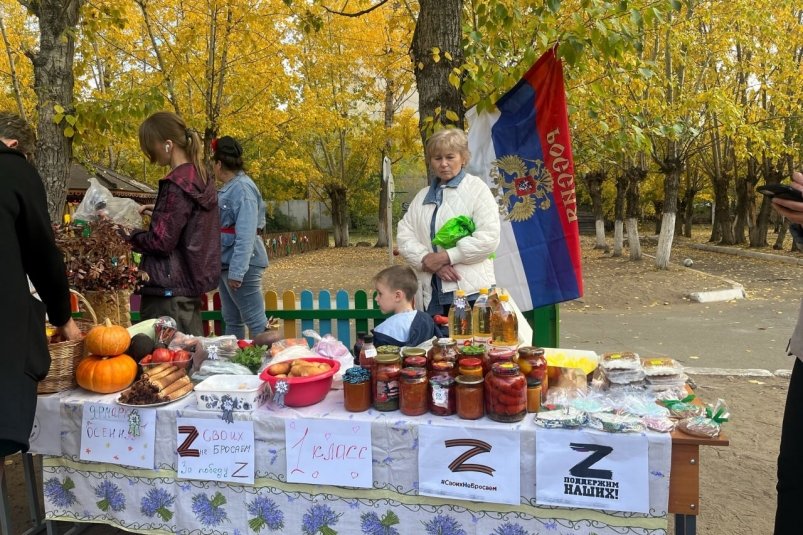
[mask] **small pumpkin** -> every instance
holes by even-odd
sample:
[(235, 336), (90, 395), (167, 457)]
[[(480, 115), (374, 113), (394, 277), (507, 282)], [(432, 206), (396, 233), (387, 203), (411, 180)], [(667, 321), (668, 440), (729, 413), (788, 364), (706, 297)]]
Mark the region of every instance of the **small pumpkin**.
[(130, 335), (126, 328), (121, 326), (112, 324), (110, 320), (106, 318), (104, 323), (93, 327), (87, 334), (84, 341), (87, 351), (91, 354), (99, 356), (114, 356), (122, 354), (128, 349), (131, 339)]
[(133, 383), (138, 371), (138, 365), (131, 357), (125, 354), (109, 357), (90, 354), (81, 360), (76, 369), (76, 380), (81, 387), (92, 392), (103, 393), (112, 393), (125, 389)]

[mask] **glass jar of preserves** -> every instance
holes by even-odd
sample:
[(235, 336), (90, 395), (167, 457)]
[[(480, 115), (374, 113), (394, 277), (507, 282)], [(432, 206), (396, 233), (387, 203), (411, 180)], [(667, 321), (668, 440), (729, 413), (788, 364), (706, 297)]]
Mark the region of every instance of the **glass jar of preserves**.
[(474, 420), (481, 418), (484, 414), (484, 378), (481, 376), (469, 375), (460, 375), (455, 380), (457, 384), (456, 389), (456, 408), (458, 416), (461, 419)]
[(544, 349), (530, 346), (526, 346), (518, 348), (518, 364), (522, 373), (528, 380), (532, 379), (540, 382), (544, 381), (547, 371), (547, 361)]
[(403, 414), (410, 416), (414, 416), (425, 414), (428, 410), (429, 405), (428, 400), (427, 370), (422, 367), (408, 367), (401, 370), (400, 389), (400, 409)]
[(474, 344), (476, 345), (467, 345), (458, 347), (457, 359), (459, 364), (464, 358), (479, 358), (481, 361), (484, 356), (486, 352), (484, 346)]
[(432, 363), (430, 372), (429, 373), (430, 378), (437, 376), (448, 376), (454, 378), (458, 374), (457, 369), (454, 362), (444, 361)]
[(372, 402), (371, 387), (371, 375), (369, 370), (356, 366), (345, 371), (343, 378), (344, 394), (344, 409), (350, 412), (362, 412), (368, 410), (371, 406)]
[(416, 347), (403, 347), (401, 350), (402, 361), (408, 357), (426, 357), (426, 351), (424, 348)]
[(521, 373), (517, 364), (510, 362), (497, 362), (492, 367), (492, 371), (485, 378), (485, 409), (488, 417), (496, 421), (505, 422), (514, 422), (522, 420), (527, 415), (527, 383), (525, 378)]
[(420, 368), (426, 368), (427, 360), (425, 356), (408, 356), (403, 358), (403, 368), (413, 367)]
[(456, 404), (455, 379), (449, 375), (437, 375), (429, 378), (429, 410), (432, 414), (440, 416), (448, 416), (454, 414), (456, 409)]
[(451, 338), (439, 338), (433, 349), (432, 357), (430, 363), (430, 368), (437, 362), (445, 361), (455, 363), (457, 359), (457, 345), (455, 340)]
[(483, 377), (482, 368), (482, 361), (478, 358), (473, 357), (471, 358), (463, 358), (459, 363), (458, 371), (458, 375), (465, 375), (472, 376)]
[(515, 348), (504, 348), (496, 347), (489, 349), (488, 354), (489, 365), (492, 369), (494, 363), (503, 362), (513, 362), (516, 356), (516, 352)]
[(540, 410), (542, 402), (542, 383), (535, 379), (527, 379), (527, 412), (532, 413), (538, 413)]
[(400, 358), (398, 354), (379, 354), (376, 358), (376, 363), (374, 373), (374, 408), (379, 411), (391, 411), (399, 409), (399, 398)]

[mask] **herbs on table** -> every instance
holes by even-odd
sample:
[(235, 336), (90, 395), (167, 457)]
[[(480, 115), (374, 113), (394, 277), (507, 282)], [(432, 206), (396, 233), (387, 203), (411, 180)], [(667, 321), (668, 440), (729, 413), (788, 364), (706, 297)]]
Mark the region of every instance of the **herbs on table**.
[(257, 374), (262, 364), (262, 358), (266, 355), (267, 347), (263, 346), (252, 345), (247, 347), (239, 349), (236, 351), (231, 361), (235, 363), (240, 364), (250, 369), (252, 373)]

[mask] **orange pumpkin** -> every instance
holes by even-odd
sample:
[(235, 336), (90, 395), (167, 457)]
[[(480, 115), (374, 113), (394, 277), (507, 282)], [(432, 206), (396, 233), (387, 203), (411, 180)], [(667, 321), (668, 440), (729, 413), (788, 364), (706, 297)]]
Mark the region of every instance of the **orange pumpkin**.
[(136, 376), (138, 369), (136, 362), (129, 356), (125, 354), (109, 357), (94, 355), (90, 354), (80, 361), (76, 370), (76, 380), (81, 387), (92, 392), (103, 393), (113, 393), (124, 389), (132, 384)]
[(126, 328), (121, 326), (112, 324), (110, 320), (106, 318), (103, 324), (93, 327), (87, 334), (85, 338), (85, 346), (88, 352), (94, 355), (103, 356), (112, 356), (119, 355), (125, 352), (129, 346), (131, 338), (129, 333)]

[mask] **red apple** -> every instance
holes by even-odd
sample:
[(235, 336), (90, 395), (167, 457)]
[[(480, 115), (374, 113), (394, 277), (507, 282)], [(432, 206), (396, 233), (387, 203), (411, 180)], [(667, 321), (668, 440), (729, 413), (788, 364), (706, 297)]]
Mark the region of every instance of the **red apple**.
[(152, 355), (150, 354), (148, 354), (140, 360), (140, 363), (143, 364), (148, 364), (152, 363)]
[(166, 348), (158, 348), (153, 351), (152, 356), (152, 363), (166, 363), (171, 362), (172, 358), (171, 352)]

